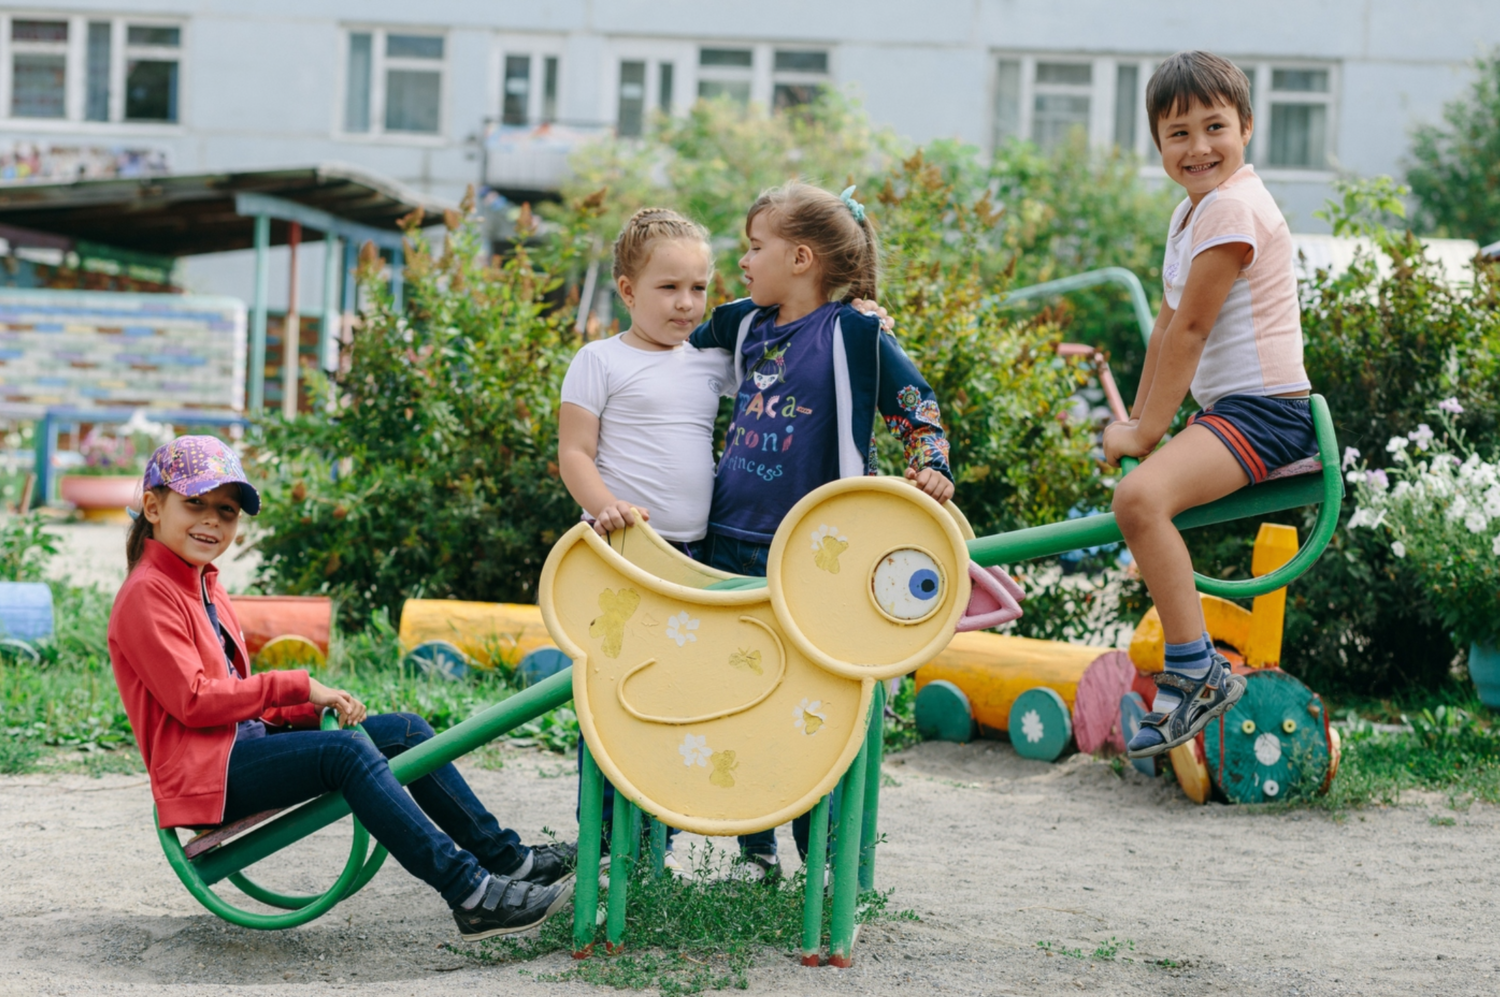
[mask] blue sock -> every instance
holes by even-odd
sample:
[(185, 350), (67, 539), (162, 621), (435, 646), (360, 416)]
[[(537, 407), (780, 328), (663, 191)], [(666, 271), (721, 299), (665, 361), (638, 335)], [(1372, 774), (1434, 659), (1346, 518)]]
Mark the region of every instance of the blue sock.
[[(1189, 679), (1200, 679), (1207, 675), (1211, 667), (1212, 644), (1206, 637), (1181, 644), (1165, 644), (1165, 670)], [(1183, 695), (1175, 689), (1159, 687), (1152, 706), (1153, 712), (1170, 713), (1182, 702)]]

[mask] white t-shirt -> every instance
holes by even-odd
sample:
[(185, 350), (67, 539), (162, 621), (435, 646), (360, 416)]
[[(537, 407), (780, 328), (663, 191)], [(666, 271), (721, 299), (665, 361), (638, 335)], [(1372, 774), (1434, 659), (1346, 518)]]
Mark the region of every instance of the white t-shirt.
[(1245, 165), (1223, 184), (1204, 196), (1194, 211), (1190, 199), (1184, 199), (1173, 213), (1163, 267), (1166, 304), (1178, 309), (1194, 258), (1211, 247), (1244, 242), (1253, 252), (1251, 262), (1244, 265), (1220, 310), (1203, 350), (1190, 390), (1196, 402), (1205, 409), (1227, 395), (1281, 395), (1309, 389), (1311, 385), (1303, 365), (1303, 343), (1293, 245), (1284, 217), (1251, 165)]
[(699, 350), (686, 344), (669, 351), (643, 351), (630, 346), (618, 336), (585, 344), (575, 357), (562, 381), (561, 402), (576, 404), (600, 419), (596, 466), (604, 483), (616, 497), (649, 510), (651, 526), (663, 537), (680, 543), (705, 537), (715, 474), (712, 438), (719, 397), (731, 373), (732, 355), (721, 349)]

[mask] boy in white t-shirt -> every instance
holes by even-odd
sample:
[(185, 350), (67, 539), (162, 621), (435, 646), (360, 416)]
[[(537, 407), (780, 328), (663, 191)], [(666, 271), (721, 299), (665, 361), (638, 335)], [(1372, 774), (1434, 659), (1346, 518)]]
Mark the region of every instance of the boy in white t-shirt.
[[(1208, 53), (1190, 50), (1170, 57), (1157, 68), (1147, 87), (1147, 116), (1166, 171), (1189, 195), (1173, 213), (1163, 270), (1166, 298), (1153, 330), (1131, 419), (1108, 427), (1104, 435), (1105, 456), (1114, 465), (1124, 456), (1150, 458), (1122, 479), (1114, 492), (1113, 511), (1162, 619), (1167, 658), (1152, 710), (1129, 745), (1130, 757), (1154, 756), (1188, 740), (1243, 695), (1244, 679), (1232, 674), (1206, 633), (1189, 553), (1172, 520), (1177, 514), (1265, 480), (1270, 471), (1318, 453), (1309, 404), (1292, 244), (1288, 227), (1270, 194), (1244, 158), (1253, 128), (1248, 79), (1232, 62)], [(1157, 450), (1188, 390), (1202, 409), (1171, 442)]]

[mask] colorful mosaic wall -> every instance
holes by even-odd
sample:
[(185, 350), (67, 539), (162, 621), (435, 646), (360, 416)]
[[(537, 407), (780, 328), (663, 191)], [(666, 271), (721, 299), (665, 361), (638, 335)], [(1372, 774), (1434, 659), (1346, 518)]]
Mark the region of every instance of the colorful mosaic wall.
[(36, 406), (190, 408), (243, 410), (245, 401), (246, 310), (236, 298), (0, 288), (0, 406), (15, 408)]

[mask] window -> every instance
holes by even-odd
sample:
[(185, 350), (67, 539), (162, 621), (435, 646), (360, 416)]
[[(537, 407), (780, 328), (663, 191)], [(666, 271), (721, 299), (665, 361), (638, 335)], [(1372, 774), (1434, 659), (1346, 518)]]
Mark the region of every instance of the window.
[(994, 120), (994, 145), (997, 149), (1007, 141), (1017, 139), (1022, 135), (1021, 124), (1021, 61), (1013, 59), (1002, 59), (997, 62), (995, 115)]
[(1269, 95), (1269, 140), (1266, 146), (1267, 165), (1273, 167), (1322, 170), (1328, 167), (1327, 137), (1330, 97), (1329, 72), (1324, 69), (1296, 69), (1272, 68)]
[(673, 98), (674, 72), (675, 66), (670, 62), (659, 63), (658, 76), (658, 110), (665, 115), (672, 114)]
[(355, 134), (387, 134), (438, 135), (442, 129), (442, 102), (446, 47), (443, 35), (367, 29), (350, 31), (346, 60), (346, 86), (344, 98), (343, 131)]
[(618, 96), (617, 123), (618, 134), (627, 137), (639, 137), (643, 131), (646, 102), (646, 62), (637, 60), (621, 60), (620, 65)]
[(130, 122), (174, 124), (179, 120), (183, 26), (149, 19), (91, 19), (81, 16), (0, 16), (0, 63), (7, 86), (0, 114), (15, 119), (109, 123)]
[(17, 19), (11, 21), (10, 39), (12, 52), (11, 115), (18, 118), (64, 118), (66, 114), (66, 79), (69, 22), (64, 21)]
[(1092, 87), (1092, 65), (1085, 63), (1037, 62), (1035, 75), (1034, 106), (1031, 133), (1032, 140), (1046, 152), (1066, 142), (1073, 129), (1080, 128), (1087, 132), (1090, 121), (1090, 102)]
[(558, 121), (561, 40), (522, 36), (508, 36), (500, 38), (498, 63), (500, 75), (499, 118), (502, 126), (522, 128)]
[(747, 49), (701, 48), (699, 52), (698, 97), (708, 99), (724, 96), (743, 104), (750, 101), (753, 67), (753, 50)]
[(820, 95), (826, 85), (829, 73), (827, 50), (785, 50), (777, 49), (773, 56), (772, 107), (779, 110), (813, 102)]
[(1139, 86), (1139, 65), (1120, 62), (1116, 68), (1116, 82), (1113, 139), (1116, 145), (1123, 149), (1134, 149), (1136, 142), (1136, 121), (1143, 107), (1143, 98)]

